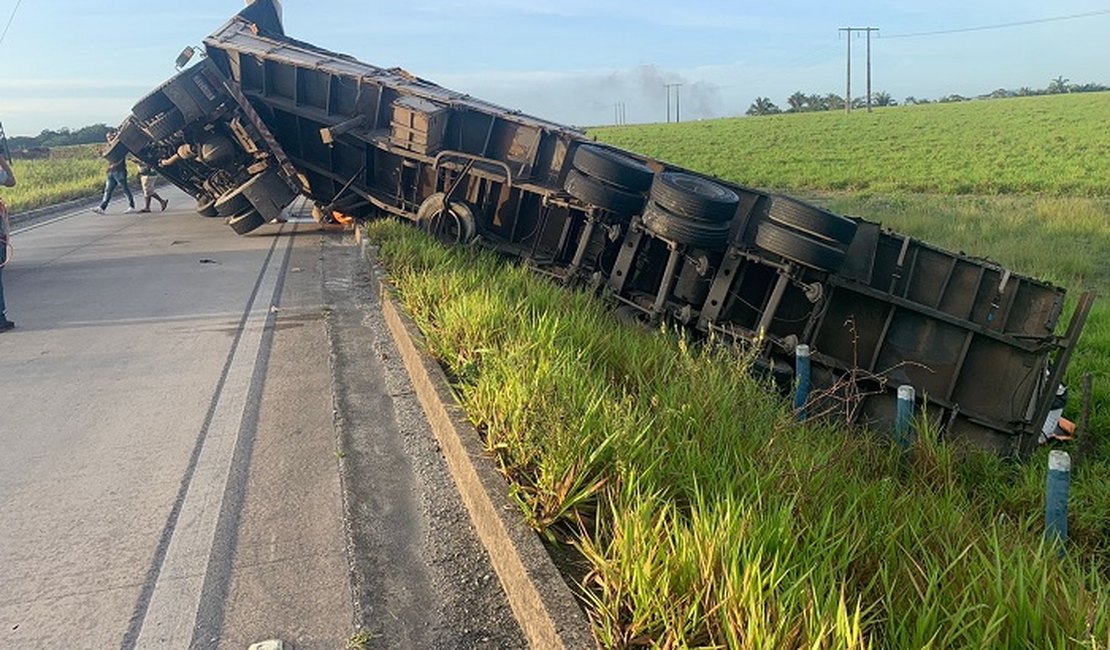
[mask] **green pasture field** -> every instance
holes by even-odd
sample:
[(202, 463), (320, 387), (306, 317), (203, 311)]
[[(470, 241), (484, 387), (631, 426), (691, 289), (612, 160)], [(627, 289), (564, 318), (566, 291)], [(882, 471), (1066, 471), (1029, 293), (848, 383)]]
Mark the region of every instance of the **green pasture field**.
[(97, 197), (103, 191), (107, 164), (100, 154), (101, 145), (79, 145), (79, 146), (52, 148), (50, 158), (39, 160), (13, 160), (13, 170), (17, 179), (16, 187), (0, 189), (0, 195), (11, 212), (16, 213), (38, 207), (52, 205), (72, 199)]
[(589, 132), (600, 140), (749, 186), (797, 190), (826, 190), (874, 194), (903, 193), (981, 194), (1040, 193), (1074, 197), (1110, 197), (1110, 127), (1110, 93), (1083, 93), (983, 101), (882, 108), (870, 113), (864, 111), (807, 113), (665, 124), (595, 128)]
[(568, 545), (577, 559), (568, 564), (601, 647), (856, 648), (1110, 648), (1110, 480), (1105, 466), (1090, 462), (1072, 487), (1071, 544), (1063, 557), (1043, 542), (1044, 451), (1024, 466), (938, 444), (929, 422), (921, 422), (913, 455), (903, 459), (890, 445), (826, 422), (795, 423), (788, 402), (749, 372), (749, 360), (718, 347), (689, 345), (673, 332), (623, 328), (594, 295), (570, 291), (479, 249), (444, 248), (409, 226), (377, 221), (369, 229), (402, 302), (426, 336), (428, 348), (453, 377), (460, 400), (500, 464), (527, 521), (552, 543)]

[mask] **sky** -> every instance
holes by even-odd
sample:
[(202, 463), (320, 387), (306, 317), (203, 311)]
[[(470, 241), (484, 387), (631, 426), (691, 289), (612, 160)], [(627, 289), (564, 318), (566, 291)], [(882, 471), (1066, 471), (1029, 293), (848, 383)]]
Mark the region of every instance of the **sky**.
[[(670, 107), (683, 121), (742, 115), (757, 96), (767, 97), (783, 108), (792, 92), (845, 95), (847, 40), (840, 27), (877, 27), (871, 41), (873, 91), (889, 93), (894, 99), (986, 94), (998, 88), (1043, 88), (1060, 75), (1074, 83), (1110, 83), (1110, 2), (1085, 0), (904, 0), (897, 2), (822, 0), (764, 1), (738, 0), (413, 0), (283, 0), (285, 31), (292, 37), (383, 67), (397, 66), (446, 87), (549, 120), (579, 126), (614, 123), (614, 104), (622, 103), (627, 123), (665, 122)], [(197, 45), (243, 7), (243, 0), (0, 0), (0, 26), (8, 25), (0, 44), (0, 120), (8, 135), (35, 135), (43, 130), (121, 122), (135, 101), (175, 73), (173, 61), (185, 45)], [(852, 96), (863, 97), (866, 86), (866, 39), (857, 35), (852, 40)], [(665, 84), (681, 84), (668, 102)]]

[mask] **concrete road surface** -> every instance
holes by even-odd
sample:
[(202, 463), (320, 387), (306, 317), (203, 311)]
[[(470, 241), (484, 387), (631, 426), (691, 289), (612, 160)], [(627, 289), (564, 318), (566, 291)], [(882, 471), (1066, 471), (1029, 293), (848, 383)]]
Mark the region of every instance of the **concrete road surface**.
[(272, 224), (241, 238), (219, 221), (195, 215), (190, 198), (171, 189), (169, 211), (127, 215), (117, 201), (103, 217), (86, 211), (53, 214), (15, 227), (13, 259), (2, 273), (13, 330), (0, 335), (0, 648), (239, 648), (277, 637), (297, 648), (343, 648), (357, 631), (371, 648), (511, 648), (525, 646), (487, 559), (476, 540), (376, 313), (373, 288), (346, 233), (322, 233), (311, 223)]

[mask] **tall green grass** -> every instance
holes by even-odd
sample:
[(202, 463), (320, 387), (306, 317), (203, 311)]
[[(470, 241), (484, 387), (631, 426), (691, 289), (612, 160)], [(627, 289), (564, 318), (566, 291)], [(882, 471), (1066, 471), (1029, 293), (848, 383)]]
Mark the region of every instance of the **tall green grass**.
[(19, 212), (38, 207), (51, 205), (73, 199), (99, 196), (104, 186), (107, 163), (100, 155), (100, 147), (96, 144), (52, 149), (50, 158), (39, 160), (13, 160), (13, 169), (18, 184), (12, 188), (0, 188), (0, 194), (11, 212)]
[(475, 249), (444, 249), (409, 227), (379, 222), (369, 228), (402, 301), (425, 335), (429, 350), (453, 375), (460, 398), (509, 478), (526, 519), (549, 539), (578, 549), (582, 596), (602, 647), (859, 648), (1109, 647), (1110, 643), (1110, 561), (1105, 542), (1110, 529), (1110, 496), (1104, 471), (1095, 486), (1075, 485), (1075, 495), (1089, 501), (1094, 517), (1073, 521), (1074, 540), (1064, 557), (1042, 543), (1043, 458), (1019, 467), (973, 451), (960, 456), (924, 432), (908, 461), (879, 440), (819, 422), (796, 424), (784, 399), (750, 373), (748, 360), (721, 347), (690, 345), (675, 333), (623, 329), (593, 296), (571, 292)]
[(590, 133), (604, 141), (752, 187), (838, 191), (875, 194), (894, 193), (992, 194), (1041, 193), (1063, 196), (1110, 196), (1110, 131), (1105, 120), (1110, 111), (1110, 92), (884, 108), (871, 113), (859, 111), (847, 115), (837, 112), (789, 114), (752, 118), (736, 118), (695, 122), (596, 128)]

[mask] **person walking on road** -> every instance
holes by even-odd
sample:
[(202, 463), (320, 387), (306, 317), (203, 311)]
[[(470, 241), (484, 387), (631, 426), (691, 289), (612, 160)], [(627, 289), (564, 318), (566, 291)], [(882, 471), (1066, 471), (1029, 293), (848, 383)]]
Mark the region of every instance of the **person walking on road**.
[[(121, 186), (129, 202), (129, 207), (125, 212), (130, 213), (135, 211), (135, 205), (134, 198), (127, 183), (127, 160), (126, 151), (116, 160), (109, 160), (105, 187), (101, 204), (91, 210), (98, 214), (104, 214), (106, 209), (117, 186)], [(108, 146), (104, 153), (106, 154), (112, 150), (112, 141), (117, 137), (117, 132), (111, 130), (107, 135)]]
[[(0, 198), (0, 332), (8, 331), (15, 327), (15, 323), (7, 319), (3, 287), (2, 274), (4, 267), (7, 265), (10, 234), (10, 228), (7, 208)], [(16, 180), (10, 164), (4, 157), (0, 155), (0, 185), (8, 187), (15, 186)]]
[(139, 161), (139, 173), (142, 192), (145, 200), (145, 206), (137, 212), (144, 213), (151, 213), (150, 209), (152, 200), (156, 200), (160, 203), (161, 211), (165, 211), (168, 204), (168, 199), (163, 198), (153, 190), (153, 184), (156, 173), (151, 166), (144, 162)]

